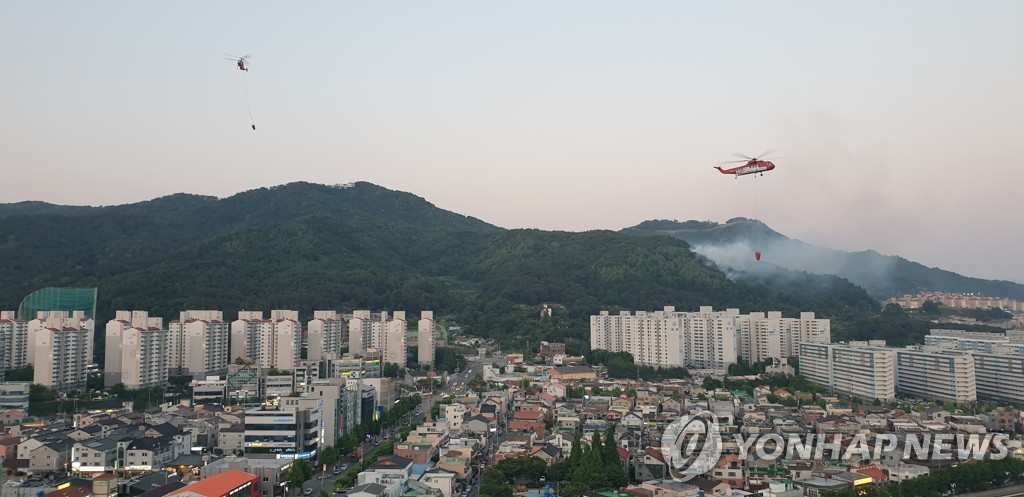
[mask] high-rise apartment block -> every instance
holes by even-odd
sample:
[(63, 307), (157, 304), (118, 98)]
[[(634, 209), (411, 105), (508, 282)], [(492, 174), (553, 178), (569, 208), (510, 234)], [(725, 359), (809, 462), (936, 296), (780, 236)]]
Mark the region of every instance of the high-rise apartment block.
[(366, 355), (375, 351), (380, 354), (382, 362), (396, 364), (404, 368), (406, 364), (407, 343), (406, 345), (407, 325), (405, 311), (395, 311), (391, 316), (385, 311), (375, 315), (367, 310), (356, 310), (349, 321), (349, 352), (353, 354)]
[(287, 310), (272, 310), (270, 319), (264, 319), (262, 311), (240, 311), (237, 320), (231, 323), (230, 355), (232, 361), (239, 358), (251, 360), (263, 367), (289, 371), (293, 371), (300, 357), (301, 345), (301, 324), (298, 320), (298, 312)]
[(804, 312), (797, 318), (783, 318), (780, 312), (758, 312), (742, 315), (737, 308), (717, 312), (708, 306), (701, 306), (698, 312), (677, 312), (674, 307), (668, 306), (661, 311), (611, 314), (606, 311), (591, 317), (591, 348), (630, 353), (637, 364), (659, 367), (673, 367), (682, 366), (699, 369), (722, 370), (741, 359), (749, 363), (774, 358), (783, 360), (798, 353), (797, 345), (802, 342), (830, 343), (830, 320), (815, 318), (814, 313)]
[(16, 311), (0, 311), (0, 355), (2, 362), (0, 369), (7, 370), (25, 367), (28, 363), (28, 322), (16, 318)]
[(897, 377), (897, 390), (899, 394), (924, 399), (960, 403), (973, 402), (977, 400), (977, 389), (975, 365), (972, 355), (937, 347), (919, 346), (897, 349), (896, 355)]
[(58, 391), (83, 390), (87, 385), (87, 371), (93, 360), (93, 344), (94, 320), (86, 317), (84, 311), (39, 311), (36, 318), (28, 323), (29, 348), (34, 368), (34, 382)]
[(168, 349), (170, 342), (170, 332), (164, 328), (162, 318), (149, 316), (147, 311), (134, 311), (120, 310), (115, 312), (115, 319), (108, 322), (105, 331), (104, 385), (108, 387), (121, 383), (128, 389), (150, 388), (164, 386), (168, 379)]
[(171, 375), (190, 375), (197, 378), (214, 375), (224, 375), (228, 361), (230, 325), (223, 321), (223, 311), (207, 310), (188, 310), (180, 312), (180, 319), (170, 322), (169, 329), (168, 366)]
[(417, 324), (417, 362), (422, 366), (433, 367), (435, 359), (435, 339), (434, 341), (435, 325), (433, 311), (422, 311), (421, 316)]
[(314, 311), (314, 318), (307, 323), (307, 359), (313, 361), (319, 361), (329, 356), (334, 357), (340, 356), (340, 351), (347, 332), (347, 324), (343, 317), (335, 311)]
[(801, 375), (809, 380), (830, 388), (834, 393), (848, 395), (864, 399), (892, 400), (896, 394), (896, 349), (886, 347), (885, 341), (869, 341), (838, 344), (803, 342), (798, 345)]

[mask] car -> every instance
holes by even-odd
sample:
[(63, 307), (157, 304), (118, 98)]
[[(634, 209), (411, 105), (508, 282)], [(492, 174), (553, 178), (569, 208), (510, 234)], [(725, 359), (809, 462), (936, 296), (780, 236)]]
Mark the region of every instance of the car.
[(304, 495), (308, 496), (312, 494), (313, 493), (313, 489), (311, 488), (306, 488), (303, 493)]

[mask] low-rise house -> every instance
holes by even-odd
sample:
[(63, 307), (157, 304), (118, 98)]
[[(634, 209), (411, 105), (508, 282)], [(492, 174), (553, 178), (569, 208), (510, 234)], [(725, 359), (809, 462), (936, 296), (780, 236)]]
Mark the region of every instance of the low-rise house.
[(174, 439), (167, 437), (145, 437), (129, 441), (118, 442), (124, 451), (124, 469), (128, 471), (150, 471), (161, 468), (174, 459), (181, 453), (181, 446), (175, 443)]
[(0, 411), (0, 426), (15, 426), (21, 424), (26, 419), (27, 415), (26, 411), (21, 409), (10, 409), (8, 410)]
[(634, 459), (634, 467), (636, 479), (640, 481), (653, 480), (658, 480), (672, 477), (669, 472), (669, 467), (661, 451), (651, 448), (646, 448), (641, 455)]
[(359, 473), (357, 479), (357, 485), (363, 485), (369, 483), (375, 483), (390, 488), (397, 486), (399, 492), (404, 488), (410, 477), (413, 464), (413, 460), (393, 455), (380, 456), (376, 462), (364, 471)]
[(219, 428), (217, 435), (217, 447), (221, 454), (230, 455), (239, 455), (244, 453), (244, 449), (245, 429), (244, 424), (240, 424)]
[(705, 497), (724, 497), (732, 495), (732, 489), (730, 485), (726, 483), (717, 481), (704, 477), (697, 477), (686, 482), (692, 485), (698, 487)]
[(64, 438), (64, 439), (51, 441), (43, 444), (31, 450), (28, 469), (32, 472), (53, 472), (65, 469), (72, 446), (74, 442), (70, 439)]
[(724, 482), (735, 488), (743, 488), (745, 481), (745, 476), (743, 460), (737, 454), (727, 454), (720, 457), (711, 474), (712, 478), (718, 481)]
[(485, 436), (491, 432), (491, 428), (496, 428), (497, 424), (495, 420), (489, 419), (482, 415), (476, 415), (464, 422), (464, 431), (472, 434)]
[(354, 487), (346, 493), (348, 497), (385, 497), (389, 495), (387, 487), (374, 483), (369, 483), (365, 484), (361, 484)]
[(638, 411), (632, 411), (627, 413), (622, 417), (621, 422), (622, 425), (631, 428), (640, 428), (645, 425), (645, 421), (642, 413)]
[(72, 458), (71, 463), (72, 471), (78, 473), (88, 472), (93, 473), (113, 472), (117, 468), (118, 440), (110, 438), (77, 442), (73, 445), (71, 454)]
[(531, 448), (528, 454), (530, 456), (537, 457), (545, 461), (548, 466), (561, 460), (561, 451), (557, 447), (547, 444), (543, 445), (537, 445)]
[(457, 473), (440, 468), (433, 468), (424, 472), (420, 477), (419, 482), (431, 488), (438, 490), (442, 497), (452, 497), (455, 493)]
[(472, 460), (472, 452), (468, 449), (452, 449), (443, 451), (436, 467), (456, 474), (459, 479), (465, 479), (470, 472), (470, 468)]
[(663, 400), (661, 404), (662, 412), (669, 412), (677, 414), (681, 413), (683, 409), (683, 405), (681, 401), (672, 398), (668, 398)]
[(670, 479), (663, 480), (653, 480), (642, 482), (641, 484), (623, 488), (621, 492), (638, 497), (700, 497), (700, 489), (694, 485)]

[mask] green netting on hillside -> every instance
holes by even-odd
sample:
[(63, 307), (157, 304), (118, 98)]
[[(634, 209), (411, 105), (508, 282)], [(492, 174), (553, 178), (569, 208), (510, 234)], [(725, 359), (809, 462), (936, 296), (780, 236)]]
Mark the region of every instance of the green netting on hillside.
[(78, 310), (85, 311), (87, 317), (95, 319), (97, 288), (70, 288), (48, 287), (36, 291), (25, 297), (19, 306), (18, 317), (25, 320), (35, 319), (38, 311), (50, 311), (54, 310), (67, 311), (74, 311)]

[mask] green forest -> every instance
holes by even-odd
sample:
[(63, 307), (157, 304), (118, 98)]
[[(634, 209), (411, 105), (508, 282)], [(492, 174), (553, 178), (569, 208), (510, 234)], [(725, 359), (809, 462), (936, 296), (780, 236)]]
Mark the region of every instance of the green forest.
[[(634, 237), (610, 231), (566, 232), (503, 229), (470, 217), (439, 209), (422, 198), (360, 182), (346, 189), (302, 182), (244, 192), (225, 199), (180, 194), (130, 205), (88, 208), (29, 203), (0, 205), (0, 259), (8, 262), (0, 276), (0, 308), (14, 309), (26, 294), (46, 286), (98, 286), (98, 324), (111, 319), (116, 309), (140, 309), (170, 321), (186, 309), (218, 309), (230, 320), (241, 309), (296, 309), (305, 320), (316, 310), (404, 310), (412, 314), (428, 309), (469, 334), (498, 340), (504, 350), (521, 350), (542, 340), (563, 341), (579, 354), (588, 348), (589, 316), (603, 310), (656, 310), (668, 304), (685, 311), (704, 305), (739, 308), (743, 312), (774, 309), (794, 317), (801, 311), (814, 311), (819, 316), (852, 323), (878, 315), (879, 304), (862, 289), (840, 278), (805, 274), (785, 285), (736, 283), (677, 239), (662, 236)], [(544, 305), (554, 309), (550, 317), (540, 315)], [(98, 333), (97, 352), (102, 353), (102, 333)]]

